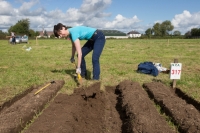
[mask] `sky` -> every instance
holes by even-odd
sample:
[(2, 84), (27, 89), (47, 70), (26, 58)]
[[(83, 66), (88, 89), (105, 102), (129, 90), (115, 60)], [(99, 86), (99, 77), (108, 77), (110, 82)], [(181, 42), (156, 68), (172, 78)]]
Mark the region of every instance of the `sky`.
[(189, 31), (193, 28), (200, 28), (200, 0), (0, 0), (0, 30), (6, 32), (11, 26), (16, 24), (20, 20), (29, 18), (30, 22), (30, 28), (36, 31), (42, 31), (43, 29), (49, 31), (53, 31), (53, 26), (58, 23), (62, 23), (67, 26), (75, 26), (82, 25), (105, 30), (118, 30), (127, 33), (134, 30), (144, 34), (148, 28), (152, 28), (154, 24), (158, 22), (161, 23), (167, 20), (171, 21), (172, 25), (174, 25), (174, 29), (172, 32), (177, 30), (184, 34)]

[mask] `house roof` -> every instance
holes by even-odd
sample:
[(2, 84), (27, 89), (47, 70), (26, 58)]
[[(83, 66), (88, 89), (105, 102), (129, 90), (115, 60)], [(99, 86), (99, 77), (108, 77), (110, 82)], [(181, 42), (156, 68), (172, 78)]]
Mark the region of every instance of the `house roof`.
[[(53, 31), (46, 31), (49, 36), (53, 34), (54, 34)], [(43, 36), (44, 35), (44, 31), (38, 31), (40, 34), (40, 36)]]
[(131, 31), (126, 34), (141, 34), (139, 32), (135, 31)]

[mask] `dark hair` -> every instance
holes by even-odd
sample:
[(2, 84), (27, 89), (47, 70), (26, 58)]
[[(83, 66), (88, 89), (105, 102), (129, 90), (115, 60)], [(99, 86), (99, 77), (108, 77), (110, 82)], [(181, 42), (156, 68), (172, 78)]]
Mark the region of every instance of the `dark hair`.
[(66, 29), (70, 28), (68, 27), (67, 27), (61, 23), (56, 24), (58, 25), (54, 25), (54, 29), (53, 30), (55, 37), (59, 37), (59, 34), (58, 34), (61, 29), (62, 31), (62, 27), (64, 27)]

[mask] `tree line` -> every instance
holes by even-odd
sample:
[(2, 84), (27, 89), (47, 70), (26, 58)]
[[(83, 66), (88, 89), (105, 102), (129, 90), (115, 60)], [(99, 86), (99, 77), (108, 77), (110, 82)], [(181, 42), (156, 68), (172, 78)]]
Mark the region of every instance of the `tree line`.
[(2, 32), (4, 31), (0, 30), (0, 39), (5, 39), (5, 36), (10, 36), (12, 31), (13, 33), (14, 31), (15, 35), (26, 35), (30, 37), (34, 37), (39, 35), (41, 34), (37, 31), (32, 30), (34, 29), (30, 29), (30, 23), (29, 19), (21, 19), (23, 20), (19, 20), (15, 25), (11, 26), (8, 30), (8, 32)]
[(200, 28), (192, 28), (191, 31), (186, 32), (185, 34), (186, 38), (200, 38)]
[[(155, 37), (153, 38), (157, 37), (162, 38), (168, 36), (181, 36), (181, 32), (177, 30), (175, 31), (173, 31), (174, 27), (171, 22), (172, 21), (167, 20), (161, 23), (155, 23), (152, 28), (148, 28), (145, 32), (145, 35), (142, 36), (147, 36), (148, 38)], [(23, 20), (19, 20), (15, 25), (11, 26), (8, 30), (8, 32), (2, 32), (0, 29), (0, 39), (5, 39), (5, 36), (9, 36), (13, 31), (16, 35), (26, 35), (30, 37), (40, 36), (39, 35), (41, 34), (37, 31), (32, 30), (34, 29), (30, 29), (30, 23), (29, 19), (21, 19)], [(200, 28), (194, 28), (189, 31), (184, 34), (185, 38), (199, 37), (200, 35)], [(44, 31), (44, 35), (48, 34), (46, 33), (48, 32)]]
[[(145, 31), (145, 35), (150, 38), (153, 36), (155, 37), (159, 37), (174, 36), (181, 36), (181, 32), (177, 30), (173, 31), (174, 27), (171, 23), (171, 21), (167, 20), (161, 23), (155, 23), (152, 28), (149, 28)], [(192, 38), (199, 37), (200, 39), (200, 28), (192, 28), (191, 31), (186, 32), (184, 35), (185, 38)]]
[(24, 35), (24, 34), (30, 37), (38, 36), (40, 34), (37, 30), (36, 32), (32, 29), (30, 29), (30, 23), (29, 19), (24, 19), (20, 20), (14, 25), (9, 28), (8, 31), (9, 35), (12, 31), (13, 32), (17, 35)]

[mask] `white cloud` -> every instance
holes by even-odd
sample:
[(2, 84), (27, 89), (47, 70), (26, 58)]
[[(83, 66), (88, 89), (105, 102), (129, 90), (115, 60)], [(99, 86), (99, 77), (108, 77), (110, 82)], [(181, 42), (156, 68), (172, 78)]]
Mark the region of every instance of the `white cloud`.
[(69, 8), (71, 9), (68, 9), (66, 13), (66, 17), (65, 21), (68, 22), (76, 22), (74, 21), (78, 22), (76, 21), (81, 21), (85, 19), (86, 15), (82, 13), (77, 9), (73, 8)]
[(111, 4), (111, 0), (83, 0), (83, 4), (81, 5), (80, 12), (86, 13), (90, 13), (99, 12), (103, 11), (107, 6)]
[(110, 29), (110, 28), (113, 29), (135, 29), (137, 25), (137, 22), (138, 24), (141, 20), (138, 19), (137, 16), (135, 16), (131, 18), (127, 18), (122, 16), (123, 15), (118, 14), (115, 18), (116, 19), (110, 22), (106, 22), (105, 24), (105, 28)]
[[(17, 15), (26, 16), (37, 16), (42, 14), (45, 10), (44, 8), (38, 7), (37, 6), (38, 2), (39, 4), (39, 0), (30, 0), (32, 1), (22, 3), (22, 4), (18, 10), (19, 14)], [(35, 8), (37, 9), (33, 10), (31, 9), (35, 7)]]
[(0, 1), (0, 15), (4, 15), (8, 16), (12, 15), (14, 11), (11, 5), (6, 1)]
[(182, 14), (175, 15), (175, 16), (172, 20), (172, 24), (176, 27), (180, 27), (180, 25), (187, 25), (189, 22), (190, 18), (192, 18), (192, 16), (189, 11), (185, 10), (185, 12), (184, 10)]
[(160, 20), (156, 20), (154, 23), (154, 24), (158, 23), (162, 23), (164, 21)]
[(5, 16), (0, 16), (0, 21), (1, 19), (0, 24), (0, 28), (3, 29), (7, 29), (13, 24), (10, 16), (7, 16), (3, 15)]
[[(110, 16), (111, 16), (111, 13), (108, 13), (104, 12), (107, 7), (111, 4), (112, 0), (83, 0), (83, 2), (79, 9), (75, 8), (70, 8), (65, 11), (67, 12), (64, 12), (58, 9), (47, 11), (43, 8), (40, 5), (40, 1), (38, 0), (32, 0), (28, 2), (23, 2), (19, 8), (17, 9), (13, 8), (8, 2), (4, 1), (0, 1), (1, 3), (1, 7), (4, 9), (11, 9), (9, 10), (4, 10), (4, 12), (0, 12), (1, 14), (0, 19), (1, 17), (2, 22), (0, 22), (0, 29), (5, 28), (5, 27), (1, 26), (6, 24), (8, 29), (11, 25), (14, 25), (17, 21), (22, 19), (29, 18), (30, 22), (30, 28), (34, 29), (35, 30), (40, 30), (43, 28), (50, 30), (52, 30), (54, 24), (61, 22), (69, 26), (83, 25), (90, 26), (95, 28), (108, 29), (117, 29), (121, 30), (128, 29), (127, 33), (130, 29), (136, 28), (137, 24), (135, 24), (141, 21), (135, 16), (131, 18), (127, 18), (119, 14), (117, 15), (113, 21), (109, 21), (105, 19)], [(3, 16), (3, 14), (8, 14), (11, 16)], [(14, 14), (15, 18), (13, 21), (13, 16)]]
[[(111, 0), (84, 0), (80, 8), (81, 9), (73, 8), (69, 8), (65, 13), (60, 10), (49, 11), (48, 16), (49, 17), (57, 19), (57, 22), (61, 22), (67, 25), (73, 26), (80, 25), (84, 25), (93, 27), (98, 28), (103, 26), (101, 25), (102, 26), (97, 25), (102, 22), (103, 22), (104, 18), (109, 16), (112, 14), (103, 12), (106, 7), (111, 3)], [(54, 22), (56, 21), (55, 19)]]
[(173, 21), (171, 21), (174, 26), (174, 30), (178, 30), (181, 31), (182, 34), (184, 34), (188, 31), (189, 31), (193, 28), (200, 28), (200, 12), (195, 13), (191, 14), (189, 11), (185, 10), (184, 10), (182, 14), (179, 14), (175, 15), (175, 17), (171, 20)]
[[(146, 29), (153, 27), (153, 23), (145, 25), (140, 25), (145, 20), (140, 20), (138, 16), (127, 17), (122, 14), (117, 14), (113, 20), (108, 20), (113, 15), (109, 12), (105, 12), (106, 10), (112, 2), (112, 0), (83, 0), (83, 2), (80, 6), (80, 8), (71, 7), (64, 11), (60, 9), (55, 8), (55, 9), (51, 8), (48, 12), (45, 8), (42, 0), (32, 0), (24, 2), (24, 0), (17, 0), (18, 4), (21, 3), (21, 6), (17, 7), (12, 3), (12, 4), (5, 0), (0, 0), (0, 29), (7, 29), (19, 21), (19, 20), (29, 18), (30, 20), (30, 28), (36, 30), (41, 30), (43, 27), (47, 30), (52, 30), (54, 25), (60, 22), (68, 26), (84, 25), (89, 26), (96, 28), (103, 29), (112, 29), (119, 30), (124, 32), (128, 32), (131, 30), (135, 30), (144, 33)], [(189, 11), (185, 10), (183, 13), (175, 15), (171, 22), (175, 26), (174, 30), (179, 30), (183, 34), (192, 28), (196, 27), (200, 27), (200, 12), (194, 13), (190, 13)], [(49, 1), (44, 3), (51, 2), (47, 5), (54, 1)], [(162, 22), (161, 20), (154, 22)]]

